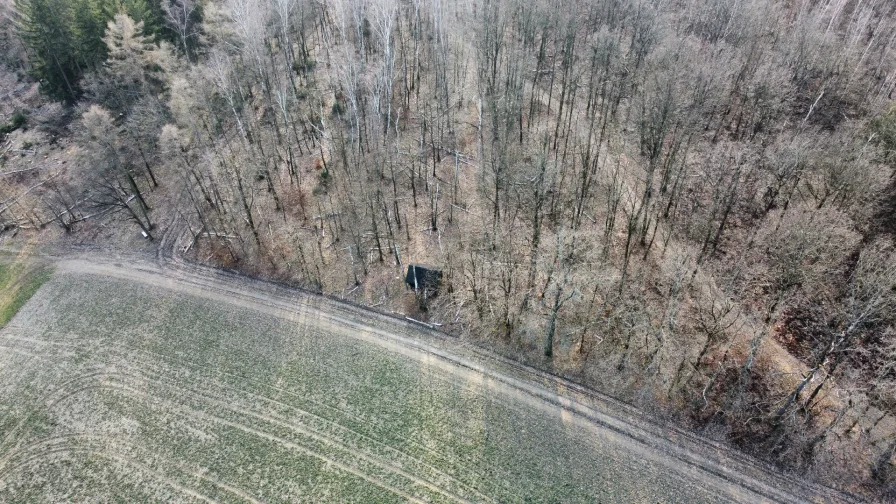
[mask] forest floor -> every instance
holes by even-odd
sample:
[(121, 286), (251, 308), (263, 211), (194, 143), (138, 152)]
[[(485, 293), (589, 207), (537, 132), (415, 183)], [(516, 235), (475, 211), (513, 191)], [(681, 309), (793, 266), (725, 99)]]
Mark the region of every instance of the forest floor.
[(521, 365), (480, 348), (402, 320), (308, 293), (166, 258), (100, 255), (93, 253), (53, 259), (55, 273), (0, 332), (0, 462), (0, 502), (121, 500), (203, 502), (358, 501), (375, 502), (848, 502), (847, 497), (784, 475), (712, 442), (648, 420), (635, 409), (551, 375)]

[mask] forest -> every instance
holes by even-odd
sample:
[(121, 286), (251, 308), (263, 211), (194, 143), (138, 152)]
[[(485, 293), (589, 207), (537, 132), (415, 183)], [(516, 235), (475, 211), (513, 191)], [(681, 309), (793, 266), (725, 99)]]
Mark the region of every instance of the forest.
[[(791, 473), (871, 499), (896, 499), (896, 10), (896, 3), (877, 0), (0, 0), (0, 230), (19, 241), (145, 249), (176, 241), (177, 253), (196, 261), (271, 279), (405, 316), (632, 403), (658, 419), (725, 443)], [(430, 264), (445, 273), (437, 294), (416, 297), (404, 284), (409, 264)]]

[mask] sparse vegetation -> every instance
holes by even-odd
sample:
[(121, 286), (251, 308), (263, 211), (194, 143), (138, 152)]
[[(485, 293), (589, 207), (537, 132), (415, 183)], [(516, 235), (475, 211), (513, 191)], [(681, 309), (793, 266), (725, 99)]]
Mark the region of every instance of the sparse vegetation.
[(0, 135), (7, 135), (12, 132), (22, 128), (26, 125), (27, 121), (27, 117), (23, 111), (17, 110), (6, 124), (0, 127)]

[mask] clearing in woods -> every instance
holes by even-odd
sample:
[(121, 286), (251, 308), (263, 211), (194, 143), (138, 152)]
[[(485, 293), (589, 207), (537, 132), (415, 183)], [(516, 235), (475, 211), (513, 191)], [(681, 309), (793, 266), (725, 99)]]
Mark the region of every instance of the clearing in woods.
[(123, 502), (686, 502), (772, 501), (783, 497), (761, 483), (749, 490), (727, 479), (723, 468), (714, 473), (683, 462), (577, 413), (586, 409), (559, 390), (482, 370), (474, 349), (359, 310), (332, 308), (337, 303), (273, 287), (266, 292), (235, 286), (233, 281), (110, 264), (71, 261), (57, 265), (56, 273), (0, 332), (0, 502), (118, 501)]

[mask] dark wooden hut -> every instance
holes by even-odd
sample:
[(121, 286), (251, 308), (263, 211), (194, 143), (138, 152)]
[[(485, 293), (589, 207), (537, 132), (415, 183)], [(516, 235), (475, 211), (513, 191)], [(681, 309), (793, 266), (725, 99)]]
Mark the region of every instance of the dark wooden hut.
[(430, 266), (418, 264), (409, 264), (405, 280), (408, 286), (416, 291), (425, 293), (426, 291), (433, 292), (437, 290), (441, 282), (443, 274), (441, 270)]

